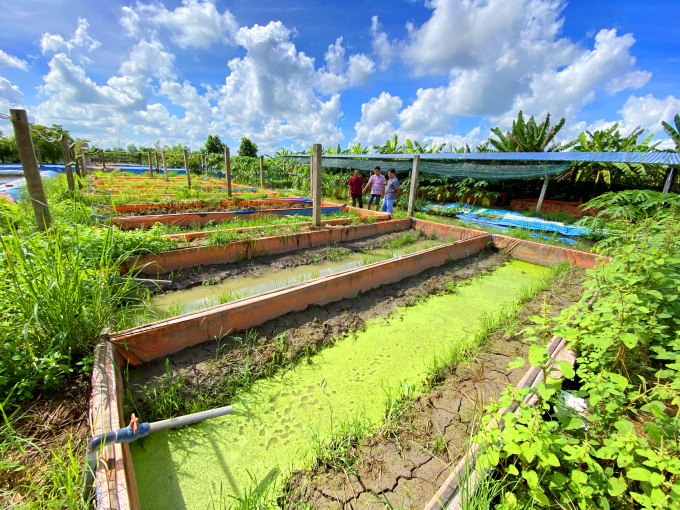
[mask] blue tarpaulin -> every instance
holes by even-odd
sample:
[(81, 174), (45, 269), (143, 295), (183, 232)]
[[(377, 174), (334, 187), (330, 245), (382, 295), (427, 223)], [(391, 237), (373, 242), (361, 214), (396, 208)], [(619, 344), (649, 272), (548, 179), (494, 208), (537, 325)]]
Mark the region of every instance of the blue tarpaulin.
[(496, 228), (521, 228), (540, 231), (553, 232), (569, 236), (580, 236), (588, 233), (587, 229), (571, 225), (566, 225), (560, 222), (551, 221), (536, 217), (526, 216), (520, 213), (510, 211), (471, 206), (467, 204), (453, 203), (437, 204), (431, 203), (423, 209), (434, 212), (457, 212), (456, 217), (461, 220), (473, 222), (477, 224), (486, 225)]

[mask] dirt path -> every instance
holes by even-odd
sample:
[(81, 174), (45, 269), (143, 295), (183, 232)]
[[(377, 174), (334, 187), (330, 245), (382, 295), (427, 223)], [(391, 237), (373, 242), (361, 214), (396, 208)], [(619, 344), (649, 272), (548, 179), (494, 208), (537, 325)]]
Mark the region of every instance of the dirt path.
[[(153, 407), (153, 388), (167, 381), (167, 373), (180, 389), (185, 402), (201, 398), (214, 399), (215, 406), (227, 404), (237, 388), (230, 381), (244, 379), (244, 365), (248, 367), (248, 382), (254, 377), (265, 377), (280, 369), (288, 368), (302, 357), (309, 355), (354, 331), (364, 329), (366, 320), (389, 315), (394, 308), (407, 306), (429, 295), (446, 292), (448, 282), (457, 282), (492, 271), (509, 259), (498, 252), (485, 251), (476, 256), (454, 262), (379, 288), (323, 307), (313, 306), (301, 312), (290, 313), (269, 321), (248, 332), (240, 332), (238, 337), (232, 336), (221, 341), (202, 344), (182, 351), (166, 359), (159, 359), (130, 371), (128, 384), (139, 411), (148, 413)], [(371, 240), (362, 240), (360, 246), (383, 240), (385, 236)]]
[(452, 468), (463, 455), (485, 402), (499, 395), (507, 384), (516, 384), (525, 373), (526, 367), (510, 371), (506, 370), (507, 364), (518, 356), (525, 356), (528, 346), (522, 342), (521, 330), (533, 324), (528, 317), (545, 313), (556, 315), (579, 299), (584, 274), (582, 270), (571, 270), (562, 281), (557, 281), (526, 304), (516, 324), (511, 327), (493, 334), (474, 361), (468, 364), (460, 364), (450, 370), (445, 379), (428, 394), (417, 399), (396, 426), (389, 427), (397, 434), (384, 432), (367, 438), (359, 445), (354, 445), (348, 459), (344, 458), (342, 462), (351, 467), (341, 470), (320, 466), (311, 472), (299, 471), (291, 476), (285, 489), (288, 507), (304, 502), (316, 509), (373, 509), (396, 508), (423, 508), (450, 474)]

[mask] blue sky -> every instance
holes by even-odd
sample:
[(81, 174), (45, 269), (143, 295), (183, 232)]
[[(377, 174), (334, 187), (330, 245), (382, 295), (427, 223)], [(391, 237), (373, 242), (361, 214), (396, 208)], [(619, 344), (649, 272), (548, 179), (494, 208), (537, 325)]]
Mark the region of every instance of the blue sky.
[[(185, 143), (196, 148), (210, 134), (218, 134), (233, 147), (242, 136), (249, 136), (265, 150), (321, 144), (380, 143), (395, 134), (428, 143), (476, 144), (488, 138), (490, 126), (508, 127), (520, 108), (527, 114), (567, 118), (563, 138), (618, 122), (625, 132), (639, 125), (665, 138), (659, 124), (680, 111), (678, 67), (680, 63), (679, 2), (512, 0), (467, 0), (322, 2), (318, 1), (212, 1), (118, 2), (0, 0), (0, 112), (12, 106), (25, 106), (32, 120), (45, 124), (60, 123), (76, 134), (106, 146), (133, 143)], [(11, 128), (5, 121), (0, 128), (6, 134)]]

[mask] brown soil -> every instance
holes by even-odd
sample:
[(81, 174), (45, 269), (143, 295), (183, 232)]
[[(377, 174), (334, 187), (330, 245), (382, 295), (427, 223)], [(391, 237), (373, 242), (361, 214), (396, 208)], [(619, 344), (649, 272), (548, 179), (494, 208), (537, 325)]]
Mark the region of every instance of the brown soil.
[(506, 370), (508, 363), (517, 357), (526, 355), (528, 347), (523, 341), (522, 329), (533, 324), (529, 317), (541, 314), (546, 305), (548, 314), (556, 315), (579, 299), (582, 290), (583, 270), (574, 269), (561, 281), (556, 281), (547, 290), (540, 293), (524, 307), (517, 324), (493, 334), (475, 360), (468, 364), (460, 364), (452, 368), (443, 382), (426, 395), (417, 399), (399, 422), (396, 434), (379, 433), (366, 439), (359, 445), (355, 445), (352, 470), (339, 471), (320, 466), (312, 471), (298, 471), (291, 476), (285, 489), (289, 507), (304, 502), (316, 509), (372, 509), (397, 508), (423, 508), (435, 494), (465, 451), (485, 403), (500, 394), (507, 384), (517, 384), (529, 366), (510, 371)]
[[(167, 287), (168, 291), (180, 290), (203, 284), (205, 282), (218, 283), (227, 278), (249, 275), (257, 276), (265, 269), (271, 269), (278, 270), (316, 263), (327, 260), (331, 252), (338, 249), (343, 250), (347, 253), (360, 252), (379, 248), (381, 244), (400, 238), (406, 231), (402, 231), (365, 238), (359, 240), (303, 250), (291, 254), (265, 256), (238, 263), (220, 264), (206, 266), (178, 272), (172, 276), (172, 284)], [(420, 231), (408, 231), (420, 236)]]
[[(203, 206), (189, 207), (184, 208), (180, 205), (178, 208), (157, 206), (141, 210), (118, 213), (119, 217), (141, 216), (163, 214), (183, 214), (207, 212), (223, 212), (246, 211), (263, 211), (277, 209), (296, 209), (308, 207), (304, 203), (299, 203), (293, 202), (286, 204), (278, 203), (274, 203), (263, 205), (238, 205), (228, 206), (222, 205), (219, 201), (228, 199), (225, 197), (217, 201), (213, 204), (207, 204)], [(187, 202), (196, 201), (200, 201), (200, 199), (187, 199)], [(182, 201), (178, 201), (169, 203), (182, 203)], [(147, 202), (137, 202), (143, 204)], [(310, 209), (312, 204), (309, 204)]]
[(8, 440), (9, 449), (3, 453), (3, 468), (0, 472), (0, 508), (20, 507), (40, 496), (39, 491), (35, 494), (32, 487), (41, 487), (50, 475), (53, 456), (67, 463), (70, 450), (81, 467), (84, 462), (84, 447), (89, 438), (89, 429), (87, 418), (89, 391), (89, 384), (83, 380), (76, 380), (58, 394), (47, 394), (33, 401), (14, 408), (5, 407), (4, 412), (9, 416), (12, 423), (12, 431), (2, 431), (8, 434), (2, 441)]
[[(446, 282), (459, 281), (492, 271), (509, 259), (502, 253), (485, 251), (476, 256), (451, 263), (359, 295), (352, 299), (347, 299), (324, 306), (313, 306), (303, 311), (286, 314), (266, 322), (253, 330), (252, 341), (246, 344), (239, 343), (231, 337), (218, 342), (205, 343), (182, 351), (169, 357), (166, 365), (166, 359), (155, 360), (129, 372), (129, 385), (136, 399), (143, 399), (142, 394), (136, 389), (146, 386), (149, 390), (155, 383), (166, 378), (166, 368), (169, 368), (171, 377), (183, 379), (187, 384), (186, 390), (190, 396), (200, 392), (218, 393), (227, 379), (242, 370), (244, 360), (248, 357), (251, 370), (264, 372), (267, 367), (273, 365), (284, 367), (303, 356), (333, 343), (345, 335), (364, 328), (366, 320), (387, 315), (397, 307), (407, 306), (426, 296), (444, 292)], [(370, 239), (361, 243), (371, 243)]]

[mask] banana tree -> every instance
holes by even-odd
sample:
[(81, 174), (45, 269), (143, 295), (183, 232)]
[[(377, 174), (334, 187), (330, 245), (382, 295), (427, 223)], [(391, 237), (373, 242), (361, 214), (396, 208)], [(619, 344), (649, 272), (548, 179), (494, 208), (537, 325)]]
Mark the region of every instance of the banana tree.
[(676, 151), (680, 151), (680, 114), (676, 114), (674, 118), (675, 128), (665, 121), (662, 121), (661, 123), (664, 129), (674, 143), (676, 148)]
[(551, 127), (550, 114), (547, 115), (545, 120), (540, 124), (536, 122), (534, 116), (530, 117), (529, 121), (525, 122), (523, 115), (523, 111), (520, 110), (517, 120), (513, 121), (512, 129), (504, 134), (498, 127), (492, 128), (491, 132), (496, 135), (498, 139), (489, 138), (489, 143), (495, 147), (497, 152), (540, 152), (565, 150), (559, 143), (554, 143), (554, 139), (565, 123), (564, 117), (555, 125)]
[(393, 141), (387, 140), (383, 146), (377, 145), (372, 146), (378, 153), (383, 154), (393, 154), (400, 153), (401, 148), (398, 144), (398, 138), (396, 134), (395, 134), (392, 140)]
[[(613, 181), (625, 181), (631, 184), (649, 184), (660, 177), (660, 169), (656, 166), (646, 166), (641, 164), (618, 162), (582, 162), (571, 165), (571, 182), (591, 180), (595, 175), (595, 184), (597, 185), (601, 178), (609, 187)], [(641, 142), (637, 141), (644, 131), (638, 126), (627, 136), (622, 136), (619, 130), (619, 124), (617, 123), (606, 129), (592, 132), (588, 131), (582, 132), (573, 143), (572, 151), (579, 152), (644, 152), (652, 150), (658, 146), (659, 142), (649, 145), (655, 134), (651, 134)]]
[(357, 145), (351, 146), (348, 150), (349, 153), (354, 154), (368, 154), (369, 152), (369, 148), (367, 147), (362, 147), (360, 142)]

